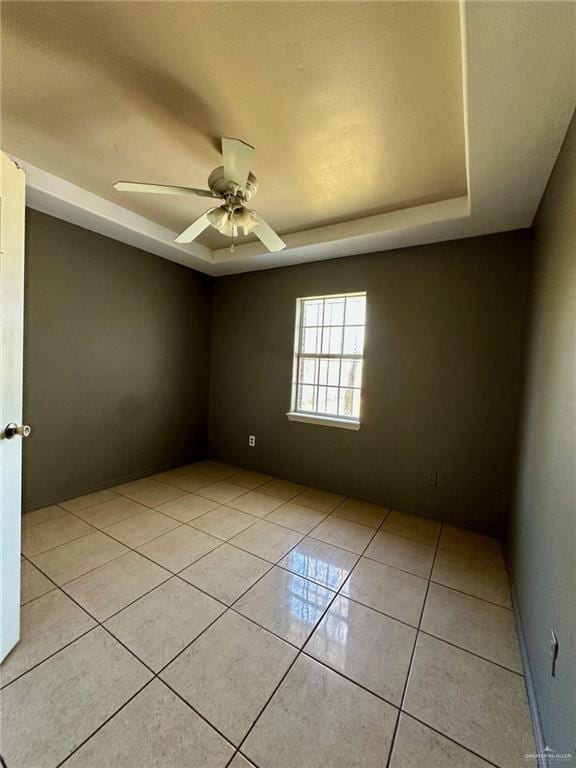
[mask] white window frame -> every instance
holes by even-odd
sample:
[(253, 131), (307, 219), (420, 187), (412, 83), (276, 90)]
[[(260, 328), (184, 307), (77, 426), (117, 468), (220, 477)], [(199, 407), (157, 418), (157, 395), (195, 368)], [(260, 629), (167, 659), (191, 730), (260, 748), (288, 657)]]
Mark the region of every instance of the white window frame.
[[(315, 359), (361, 360), (362, 365), (362, 374), (365, 354), (365, 331), (364, 335), (364, 346), (360, 354), (345, 354), (342, 349), (341, 354), (317, 353), (302, 353), (303, 311), (304, 303), (308, 301), (333, 299), (344, 297), (348, 298), (362, 296), (366, 298), (366, 291), (355, 292), (315, 296), (299, 297), (296, 302), (296, 318), (294, 342), (294, 353), (292, 374), (291, 403), (290, 411), (286, 415), (290, 421), (316, 424), (354, 430), (359, 430), (361, 426), (360, 416), (354, 417), (297, 410), (299, 385), (298, 376), (301, 360), (306, 358)], [(360, 393), (360, 399), (362, 391), (362, 380), (361, 378)], [(364, 329), (366, 329), (366, 315), (364, 321)], [(325, 327), (322, 321), (322, 334)], [(320, 343), (320, 351), (322, 348), (322, 337)], [(344, 318), (343, 328), (346, 327)]]

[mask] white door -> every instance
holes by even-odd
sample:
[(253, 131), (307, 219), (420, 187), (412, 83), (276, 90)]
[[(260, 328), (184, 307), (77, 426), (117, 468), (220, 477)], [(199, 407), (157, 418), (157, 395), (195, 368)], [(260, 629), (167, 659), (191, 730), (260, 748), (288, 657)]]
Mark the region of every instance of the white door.
[(4, 658), (19, 640), (20, 624), (20, 555), (22, 435), (30, 430), (21, 427), (22, 409), (23, 325), (25, 183), (24, 174), (3, 152), (1, 156), (0, 179), (0, 552), (1, 564), (0, 621), (0, 661)]

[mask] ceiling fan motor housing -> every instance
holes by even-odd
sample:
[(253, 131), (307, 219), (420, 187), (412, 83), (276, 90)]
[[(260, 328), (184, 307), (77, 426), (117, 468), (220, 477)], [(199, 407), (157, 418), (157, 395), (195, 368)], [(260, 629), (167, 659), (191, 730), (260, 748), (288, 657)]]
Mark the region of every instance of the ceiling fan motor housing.
[(220, 197), (225, 198), (229, 196), (240, 197), (243, 201), (247, 201), (256, 194), (258, 187), (258, 183), (254, 174), (250, 172), (246, 184), (244, 188), (240, 188), (232, 181), (227, 180), (224, 175), (224, 166), (219, 166), (210, 173), (208, 180), (208, 185), (211, 191)]
[(113, 185), (118, 191), (141, 192), (152, 194), (193, 195), (220, 200), (220, 204), (205, 212), (176, 237), (177, 243), (191, 243), (211, 225), (226, 237), (237, 238), (241, 230), (245, 236), (253, 232), (270, 252), (282, 250), (286, 245), (259, 213), (247, 207), (247, 202), (257, 193), (258, 183), (254, 174), (249, 171), (255, 147), (237, 138), (222, 137), (222, 150), (223, 164), (212, 171), (208, 179), (209, 190), (180, 186), (121, 181)]

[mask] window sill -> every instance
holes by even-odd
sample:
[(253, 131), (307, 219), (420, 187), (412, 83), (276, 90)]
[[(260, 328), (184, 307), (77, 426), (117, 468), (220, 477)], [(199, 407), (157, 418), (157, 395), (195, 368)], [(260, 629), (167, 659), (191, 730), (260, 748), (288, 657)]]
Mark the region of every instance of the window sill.
[(342, 419), (335, 417), (301, 413), (290, 412), (286, 414), (290, 421), (314, 424), (324, 426), (328, 426), (357, 431), (361, 426), (361, 422), (347, 419)]

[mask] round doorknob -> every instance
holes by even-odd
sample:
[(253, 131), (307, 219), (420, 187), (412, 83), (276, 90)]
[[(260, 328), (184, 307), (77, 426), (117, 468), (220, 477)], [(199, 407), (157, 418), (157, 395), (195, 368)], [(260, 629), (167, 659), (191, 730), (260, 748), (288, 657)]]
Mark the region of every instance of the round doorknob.
[(6, 438), (10, 439), (16, 436), (24, 437), (28, 437), (31, 433), (31, 427), (28, 425), (18, 425), (14, 423), (9, 423), (5, 428), (4, 433)]

